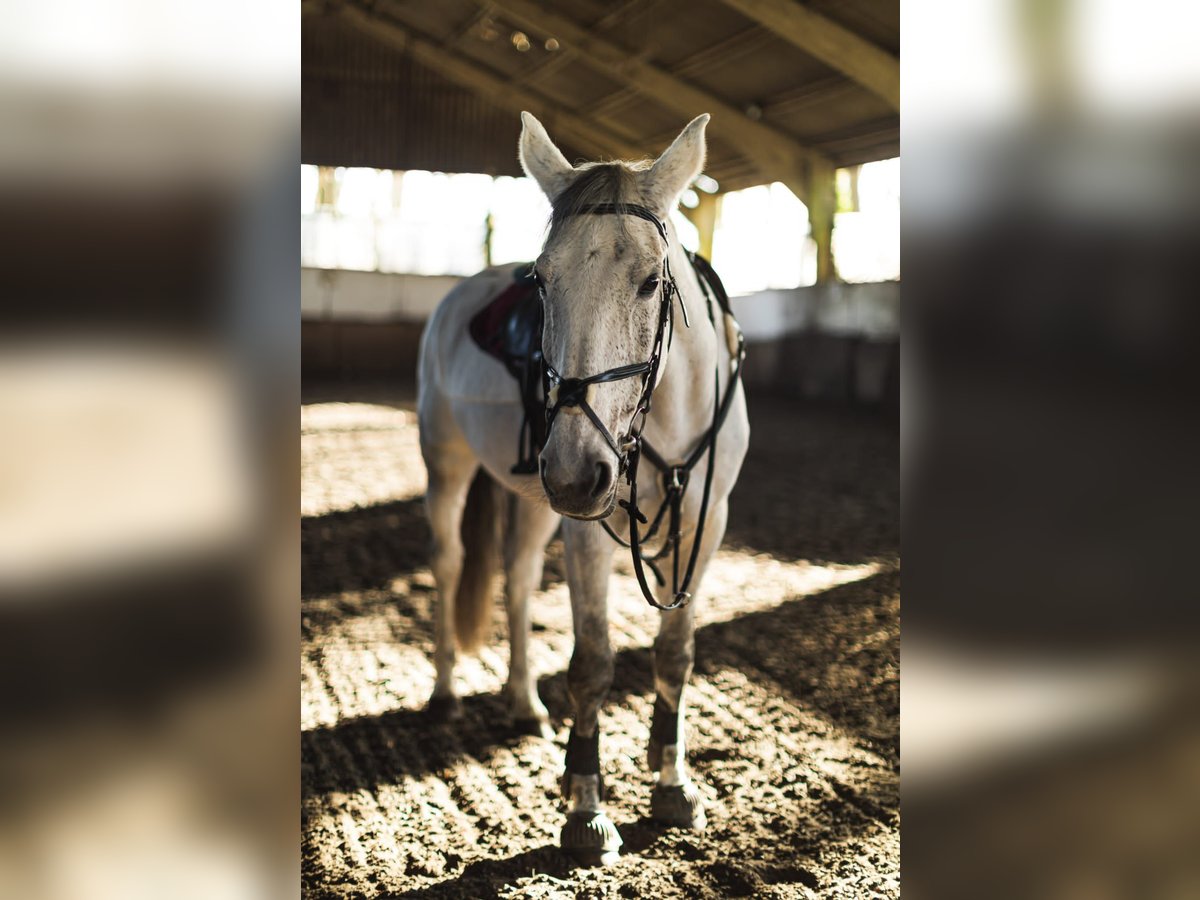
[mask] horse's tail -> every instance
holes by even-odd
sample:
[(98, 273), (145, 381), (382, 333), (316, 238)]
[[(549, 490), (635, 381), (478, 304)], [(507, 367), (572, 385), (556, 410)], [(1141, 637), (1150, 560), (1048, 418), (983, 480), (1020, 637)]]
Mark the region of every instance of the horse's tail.
[(492, 615), (499, 540), (499, 487), (481, 466), (477, 472), (468, 491), (461, 527), (464, 556), (454, 609), (457, 644), (463, 651), (470, 652), (479, 648), (487, 638)]

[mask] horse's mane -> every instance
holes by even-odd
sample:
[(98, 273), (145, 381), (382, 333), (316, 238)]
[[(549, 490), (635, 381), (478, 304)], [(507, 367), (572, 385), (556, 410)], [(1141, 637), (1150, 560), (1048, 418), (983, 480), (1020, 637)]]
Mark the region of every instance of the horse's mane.
[[(554, 199), (550, 220), (549, 239), (553, 239), (565, 224), (585, 208), (594, 204), (617, 203), (641, 203), (642, 199), (638, 190), (635, 172), (649, 164), (645, 162), (626, 163), (619, 162), (596, 163), (583, 168), (580, 174)], [(625, 217), (614, 217), (620, 227), (624, 228)]]

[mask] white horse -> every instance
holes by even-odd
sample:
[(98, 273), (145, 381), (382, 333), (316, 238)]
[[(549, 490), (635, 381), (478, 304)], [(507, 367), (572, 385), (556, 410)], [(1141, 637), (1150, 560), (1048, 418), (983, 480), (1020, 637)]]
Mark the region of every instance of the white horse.
[[(677, 572), (692, 560), (691, 586), (671, 578), (655, 594), (664, 611), (654, 649), (656, 704), (648, 762), (659, 774), (651, 809), (656, 819), (701, 830), (705, 824), (703, 805), (685, 766), (684, 688), (694, 666), (693, 607), (688, 601), (725, 531), (728, 501), (748, 446), (749, 428), (738, 372), (740, 336), (731, 318), (715, 311), (667, 217), (704, 166), (706, 114), (693, 120), (656, 162), (593, 163), (572, 167), (533, 116), (524, 112), (519, 159), (553, 206), (550, 234), (535, 266), (542, 293), (544, 357), (555, 380), (547, 398), (553, 415), (539, 463), (540, 474), (512, 475), (523, 414), (515, 379), (467, 336), (470, 318), (511, 282), (511, 267), (489, 269), (457, 285), (432, 315), (421, 341), (418, 400), (421, 450), (428, 470), (427, 506), (433, 536), (432, 567), (437, 586), (435, 684), (429, 714), (449, 719), (461, 714), (453, 677), (456, 650), (477, 648), (489, 628), (493, 566), (501, 524), (510, 646), (507, 697), (513, 717), (548, 735), (547, 714), (527, 662), (529, 594), (541, 581), (544, 548), (562, 521), (575, 642), (567, 679), (575, 713), (562, 789), (570, 807), (560, 844), (585, 862), (612, 862), (622, 841), (602, 808), (597, 715), (614, 673), (606, 599), (615, 542), (601, 524), (634, 486), (627, 471), (639, 434), (662, 461), (692, 461), (708, 478), (683, 479), (677, 510)], [(668, 480), (644, 462), (636, 482), (637, 504), (652, 511), (668, 497)], [(604, 521), (620, 538), (629, 539), (629, 521), (622, 512)], [(723, 406), (715, 453), (705, 445), (718, 406)], [(678, 302), (687, 325), (673, 315)]]

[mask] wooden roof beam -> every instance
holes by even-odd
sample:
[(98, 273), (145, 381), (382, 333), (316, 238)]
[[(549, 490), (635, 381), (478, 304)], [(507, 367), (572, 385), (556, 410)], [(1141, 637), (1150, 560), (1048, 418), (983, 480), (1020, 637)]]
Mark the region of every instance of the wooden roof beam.
[(515, 78), (513, 83), (520, 86), (524, 85), (531, 86), (543, 80), (568, 64), (573, 60), (575, 54), (569, 49), (561, 49), (533, 68)]
[[(761, 40), (764, 33), (760, 28), (754, 26), (711, 45), (682, 60), (668, 70), (670, 74), (683, 78), (703, 70), (711, 65), (726, 64), (746, 53), (752, 52)], [(602, 116), (617, 112), (636, 97), (640, 96), (639, 92), (626, 86), (603, 98), (590, 109), (594, 115)]]
[[(439, 47), (446, 53), (457, 54), (465, 64), (480, 68), (511, 87), (535, 88), (535, 83), (577, 57), (576, 51), (567, 46), (552, 54), (548, 62), (516, 75), (499, 72), (470, 58), (457, 37), (441, 38), (424, 33), (408, 8), (403, 3), (371, 1), (360, 8), (407, 31), (410, 35)], [(623, 154), (615, 154), (610, 151), (602, 151), (602, 155), (639, 159), (655, 148), (645, 142), (643, 135), (638, 134), (620, 121), (610, 116), (605, 119), (596, 108), (591, 108), (587, 118), (581, 119), (594, 133), (612, 136), (630, 151)], [(491, 3), (480, 3), (482, 18), (496, 17), (500, 11)], [(646, 0), (630, 0), (629, 7)], [(540, 102), (554, 104), (539, 94)], [(640, 151), (632, 152), (633, 147), (643, 147)], [(555, 107), (565, 112), (571, 111), (563, 107)]]
[(578, 146), (616, 157), (635, 158), (642, 154), (636, 147), (611, 133), (598, 129), (590, 122), (498, 76), (486, 69), (464, 60), (443, 46), (419, 37), (405, 28), (351, 4), (340, 7), (342, 17), (364, 32), (410, 55), (419, 62), (448, 79), (515, 111), (529, 110), (550, 127)]
[(744, 56), (757, 51), (770, 40), (770, 36), (759, 27), (754, 25), (733, 34), (699, 50), (670, 67), (669, 72), (678, 77), (684, 78), (692, 76), (714, 66), (729, 65)]
[(444, 43), (448, 46), (457, 46), (470, 35), (489, 17), (490, 13), (486, 7), (481, 7), (454, 30), (450, 37)]
[(892, 108), (898, 111), (900, 107), (900, 76), (899, 59), (855, 33), (794, 0), (721, 0), (725, 4), (774, 32), (811, 56), (848, 76), (887, 101)]
[(848, 92), (860, 90), (857, 83), (841, 75), (835, 75), (809, 82), (776, 95), (766, 98), (761, 104), (765, 115), (771, 116), (792, 114), (799, 110), (833, 100)]
[(723, 127), (737, 130), (744, 143), (746, 155), (752, 158), (766, 176), (780, 179), (801, 172), (807, 164), (828, 162), (823, 155), (767, 124), (750, 119), (743, 111), (670, 73), (593, 34), (591, 30), (530, 0), (477, 0), (500, 10), (524, 29), (556, 38), (579, 51), (579, 59), (683, 115), (694, 116), (707, 112), (724, 119)]
[(616, 91), (600, 99), (590, 109), (590, 113), (596, 117), (603, 117), (610, 116), (619, 112), (640, 97), (637, 92), (629, 88), (621, 88)]
[(827, 149), (831, 155), (860, 146), (900, 140), (900, 124), (893, 117), (858, 123), (852, 126), (813, 136), (809, 139), (816, 145)]

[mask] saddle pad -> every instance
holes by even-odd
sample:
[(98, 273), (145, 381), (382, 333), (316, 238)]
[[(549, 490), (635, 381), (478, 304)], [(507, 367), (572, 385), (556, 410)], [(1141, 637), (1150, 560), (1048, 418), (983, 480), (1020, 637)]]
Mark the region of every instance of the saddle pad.
[(513, 283), (471, 318), (468, 328), (471, 337), (482, 350), (502, 362), (515, 375), (540, 340), (541, 312), (534, 280), (526, 276), (530, 266), (525, 264), (516, 268)]
[(523, 410), (516, 464), (510, 469), (514, 474), (533, 475), (538, 471), (538, 455), (544, 443), (546, 430), (545, 403), (541, 393), (542, 371), (541, 348), (542, 311), (541, 303), (529, 264), (523, 264), (514, 270), (514, 283), (472, 317), (468, 325), (468, 330), (472, 338), (481, 349), (501, 362), (516, 381)]

